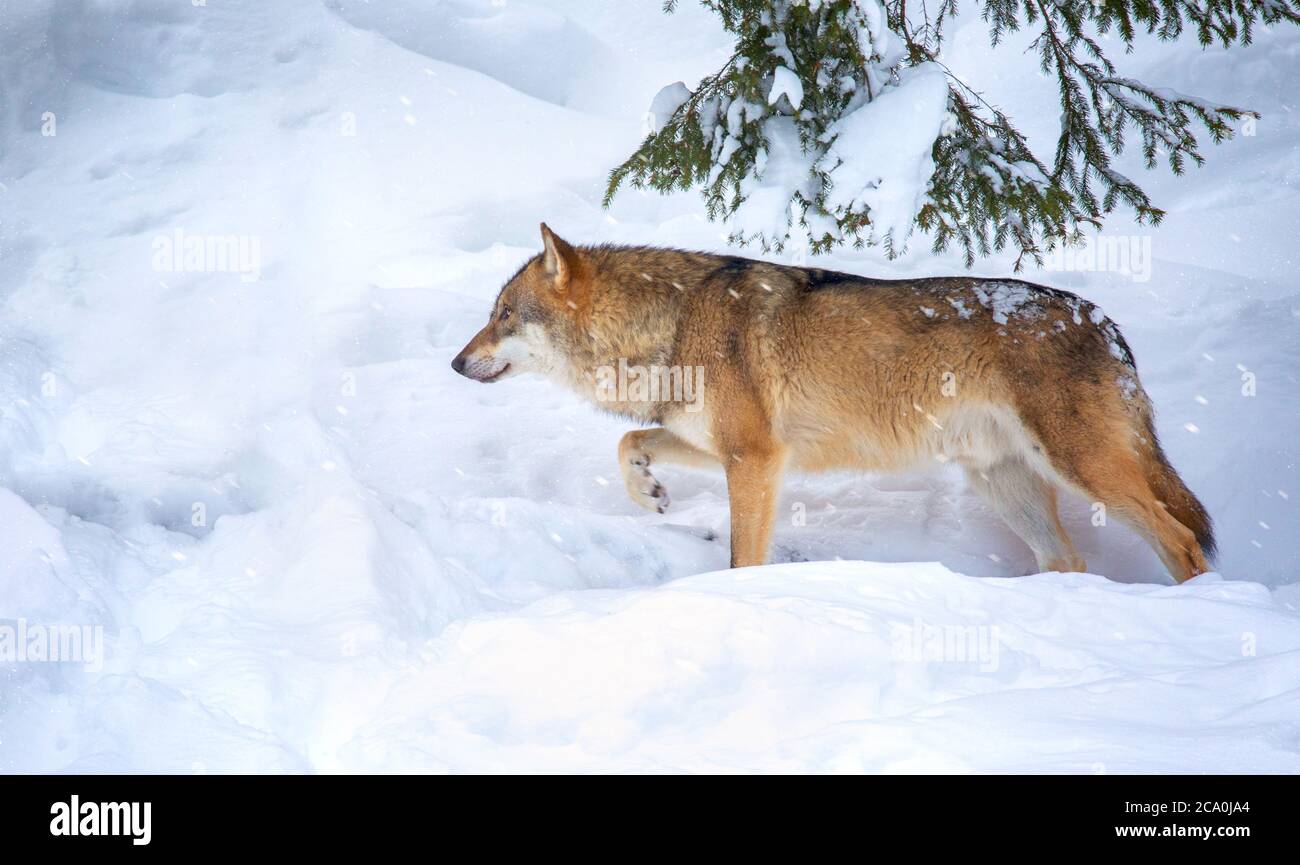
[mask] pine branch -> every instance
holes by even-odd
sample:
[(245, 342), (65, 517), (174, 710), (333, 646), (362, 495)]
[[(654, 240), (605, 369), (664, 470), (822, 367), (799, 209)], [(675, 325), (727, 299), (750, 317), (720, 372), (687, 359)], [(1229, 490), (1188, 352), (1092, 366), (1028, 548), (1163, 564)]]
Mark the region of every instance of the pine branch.
[[(956, 243), (968, 263), (1012, 243), (1018, 251), (1017, 265), (1077, 236), (1082, 225), (1096, 225), (1119, 205), (1133, 209), (1139, 221), (1157, 223), (1164, 216), (1138, 184), (1114, 170), (1112, 162), (1135, 137), (1149, 169), (1163, 156), (1174, 174), (1203, 161), (1200, 135), (1218, 143), (1232, 137), (1234, 122), (1257, 115), (1247, 109), (1215, 104), (1124, 76), (1107, 54), (1101, 37), (1114, 34), (1127, 55), (1143, 33), (1168, 42), (1191, 30), (1201, 46), (1248, 44), (1258, 24), (1300, 23), (1300, 0), (979, 0), (992, 45), (999, 46), (1010, 33), (1030, 28), (1041, 70), (1057, 83), (1062, 125), (1050, 169), (1031, 150), (1011, 119), (939, 61), (945, 28), (957, 10), (953, 0), (807, 0), (701, 0), (736, 38), (736, 51), (720, 70), (705, 78), (610, 176), (603, 202), (607, 207), (623, 184), (662, 191), (700, 188), (710, 219), (732, 220), (754, 190), (772, 151), (772, 120), (793, 126), (810, 166), (808, 179), (790, 190), (786, 230), (732, 231), (731, 240), (778, 250), (801, 232), (814, 253), (842, 244), (882, 243), (890, 256), (900, 251), (906, 239), (880, 232), (870, 208), (834, 195), (838, 162), (827, 157), (836, 141), (837, 122), (901, 83), (900, 71), (923, 64), (942, 66), (949, 78), (948, 121), (931, 149), (935, 168), (914, 224), (931, 234), (936, 253)], [(778, 70), (787, 82), (792, 75), (803, 93), (798, 105), (773, 90)], [(677, 0), (664, 0), (665, 11), (672, 12)]]

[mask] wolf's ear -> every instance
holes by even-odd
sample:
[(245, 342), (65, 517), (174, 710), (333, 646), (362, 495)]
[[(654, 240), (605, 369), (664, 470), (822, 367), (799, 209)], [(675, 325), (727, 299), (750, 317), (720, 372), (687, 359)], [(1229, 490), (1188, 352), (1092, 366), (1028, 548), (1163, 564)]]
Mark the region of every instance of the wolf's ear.
[(573, 272), (576, 259), (576, 253), (572, 246), (555, 234), (546, 224), (542, 223), (540, 227), (544, 246), (542, 261), (544, 270), (554, 281), (557, 288), (562, 290), (566, 287)]

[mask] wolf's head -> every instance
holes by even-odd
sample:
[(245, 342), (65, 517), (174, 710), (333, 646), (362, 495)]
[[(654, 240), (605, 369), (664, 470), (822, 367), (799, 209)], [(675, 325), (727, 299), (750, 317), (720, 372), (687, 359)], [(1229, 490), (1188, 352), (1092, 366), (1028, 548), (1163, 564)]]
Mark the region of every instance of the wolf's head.
[(494, 382), (522, 372), (554, 373), (566, 359), (566, 345), (572, 341), (576, 318), (582, 302), (583, 263), (574, 248), (556, 235), (543, 223), (541, 227), (544, 250), (528, 262), (507, 282), (498, 295), (488, 322), (455, 357), (451, 365), (456, 372), (480, 382)]

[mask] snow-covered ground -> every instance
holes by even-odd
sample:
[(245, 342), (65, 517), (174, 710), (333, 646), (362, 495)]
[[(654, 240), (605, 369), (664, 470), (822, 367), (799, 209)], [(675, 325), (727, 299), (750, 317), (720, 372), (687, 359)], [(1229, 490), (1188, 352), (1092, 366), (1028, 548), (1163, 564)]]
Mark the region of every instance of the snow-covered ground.
[[(1065, 520), (1094, 574), (1030, 576), (1032, 555), (948, 470), (889, 477), (790, 477), (785, 485), (772, 567), (728, 572), (724, 481), (706, 472), (662, 471), (674, 508), (652, 516), (626, 500), (613, 455), (624, 426), (541, 381), (523, 377), (486, 388), (454, 375), (447, 362), (482, 323), (500, 282), (538, 248), (541, 219), (571, 239), (723, 248), (724, 229), (703, 219), (699, 198), (624, 192), (609, 212), (599, 208), (606, 173), (635, 147), (656, 91), (716, 69), (731, 47), (710, 14), (688, 4), (669, 17), (655, 3), (588, 0), (207, 0), (0, 0), (0, 626), (100, 628), (103, 662), (0, 664), (0, 771), (1300, 771), (1300, 490), (1296, 462), (1300, 313), (1295, 261), (1300, 214), (1300, 30), (1282, 27), (1233, 52), (1161, 44), (1122, 59), (1124, 71), (1165, 86), (1262, 111), (1259, 124), (1180, 180), (1121, 161), (1170, 213), (1155, 231), (1113, 218), (1105, 232), (1151, 250), (1138, 275), (1066, 268), (1027, 275), (1096, 300), (1124, 327), (1153, 400), (1169, 456), (1218, 522), (1222, 571), (1174, 588), (1151, 550), (1121, 525), (1093, 526), (1087, 502), (1069, 502)], [(1050, 155), (1055, 95), (1016, 41), (991, 54), (982, 22), (966, 20), (944, 58), (1018, 119)], [(958, 273), (959, 259), (929, 255), (923, 238), (908, 256), (888, 263), (875, 251), (837, 253), (826, 265), (875, 275)], [(235, 236), (245, 252), (221, 269), (167, 261), (178, 237)], [(1009, 258), (978, 262), (978, 273), (1006, 275)]]

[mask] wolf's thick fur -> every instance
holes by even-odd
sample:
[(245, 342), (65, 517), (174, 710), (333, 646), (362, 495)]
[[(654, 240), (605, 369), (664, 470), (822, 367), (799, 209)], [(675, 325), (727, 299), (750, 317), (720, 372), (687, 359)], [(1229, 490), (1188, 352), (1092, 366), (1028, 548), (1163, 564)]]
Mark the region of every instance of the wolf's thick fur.
[[(1151, 543), (1177, 581), (1205, 572), (1214, 544), (1209, 516), (1165, 458), (1154, 431), (1152, 407), (1138, 380), (1132, 356), (1117, 327), (1092, 304), (1067, 292), (1019, 281), (964, 277), (882, 280), (727, 256), (645, 247), (571, 247), (543, 225), (544, 250), (505, 284), (488, 323), (453, 361), (455, 370), (483, 382), (530, 370), (546, 373), (606, 409), (655, 427), (627, 433), (619, 445), (619, 459), (630, 496), (639, 504), (662, 511), (668, 496), (649, 468), (661, 462), (721, 466), (726, 474), (731, 510), (732, 566), (762, 564), (767, 554), (781, 475), (786, 468), (893, 470), (933, 460), (956, 461), (1014, 531), (1031, 547), (1042, 570), (1082, 571), (1084, 563), (1060, 524), (1056, 504), (1057, 488), (1072, 488), (1129, 522)], [(621, 367), (704, 369), (702, 407), (598, 392), (598, 370)]]

